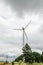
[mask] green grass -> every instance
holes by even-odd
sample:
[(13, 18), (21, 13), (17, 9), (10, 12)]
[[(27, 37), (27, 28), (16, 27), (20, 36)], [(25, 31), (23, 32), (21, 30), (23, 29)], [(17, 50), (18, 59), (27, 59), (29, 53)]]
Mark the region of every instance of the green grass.
[[(15, 62), (14, 61), (14, 65), (43, 65), (43, 63), (31, 63), (33, 64), (26, 63), (28, 64), (21, 62), (23, 63)], [(5, 62), (0, 62), (0, 65), (4, 65), (4, 63)], [(10, 63), (6, 64), (5, 65), (13, 65)]]
[(43, 63), (35, 63), (31, 64), (27, 63), (26, 65), (43, 65)]

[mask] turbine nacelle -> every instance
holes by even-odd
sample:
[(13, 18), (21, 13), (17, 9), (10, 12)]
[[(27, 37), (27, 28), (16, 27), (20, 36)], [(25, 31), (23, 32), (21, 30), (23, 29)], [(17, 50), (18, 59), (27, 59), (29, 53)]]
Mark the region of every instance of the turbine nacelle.
[(22, 27), (22, 30), (24, 30), (24, 27)]

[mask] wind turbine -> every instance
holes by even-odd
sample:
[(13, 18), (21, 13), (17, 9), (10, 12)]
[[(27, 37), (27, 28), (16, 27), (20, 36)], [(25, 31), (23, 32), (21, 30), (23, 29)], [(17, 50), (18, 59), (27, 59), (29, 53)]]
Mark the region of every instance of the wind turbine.
[(30, 22), (24, 27), (21, 28), (23, 29), (14, 29), (15, 30), (20, 30), (21, 31), (22, 30), (23, 32), (23, 48), (24, 46), (24, 34), (26, 37), (28, 41), (28, 39), (27, 35), (25, 31), (25, 30), (31, 22), (31, 19)]

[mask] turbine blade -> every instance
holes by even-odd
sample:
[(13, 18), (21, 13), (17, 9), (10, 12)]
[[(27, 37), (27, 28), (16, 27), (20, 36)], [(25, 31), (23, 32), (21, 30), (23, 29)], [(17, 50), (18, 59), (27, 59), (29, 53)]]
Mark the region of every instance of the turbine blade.
[(24, 33), (28, 41), (28, 38), (26, 32), (24, 30)]
[(26, 29), (31, 22), (31, 19), (30, 22), (26, 25), (24, 29)]
[(21, 29), (13, 29), (16, 30), (23, 30)]

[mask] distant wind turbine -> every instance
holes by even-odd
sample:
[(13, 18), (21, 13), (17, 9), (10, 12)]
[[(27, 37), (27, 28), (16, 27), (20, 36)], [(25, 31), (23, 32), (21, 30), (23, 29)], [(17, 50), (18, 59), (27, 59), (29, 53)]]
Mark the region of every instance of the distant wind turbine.
[(24, 46), (24, 36), (25, 34), (27, 41), (28, 39), (27, 35), (25, 31), (25, 30), (31, 22), (31, 19), (30, 22), (24, 27), (21, 28), (23, 29), (14, 29), (15, 30), (20, 30), (21, 31), (22, 30), (23, 32), (23, 48)]

